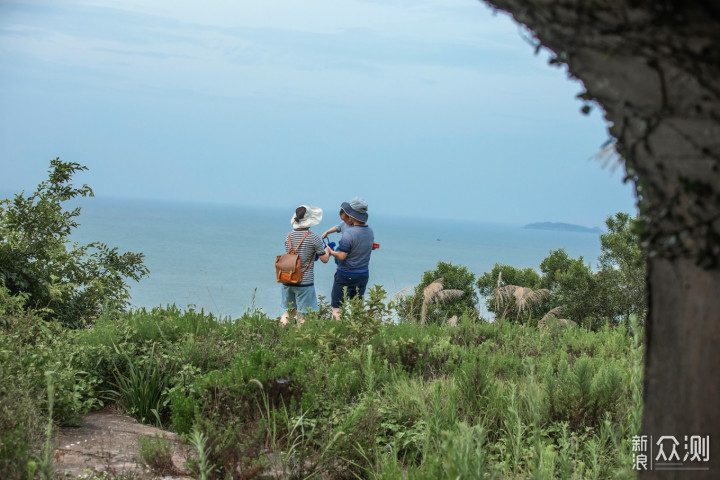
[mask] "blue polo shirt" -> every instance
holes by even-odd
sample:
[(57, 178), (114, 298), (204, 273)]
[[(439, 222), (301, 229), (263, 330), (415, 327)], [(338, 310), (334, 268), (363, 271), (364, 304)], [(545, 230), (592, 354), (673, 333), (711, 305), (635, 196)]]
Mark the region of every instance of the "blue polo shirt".
[(366, 225), (364, 226), (355, 226), (349, 227), (343, 232), (343, 236), (340, 242), (338, 250), (347, 253), (346, 259), (338, 262), (338, 273), (347, 276), (369, 276), (369, 264), (374, 238), (374, 234), (371, 228)]

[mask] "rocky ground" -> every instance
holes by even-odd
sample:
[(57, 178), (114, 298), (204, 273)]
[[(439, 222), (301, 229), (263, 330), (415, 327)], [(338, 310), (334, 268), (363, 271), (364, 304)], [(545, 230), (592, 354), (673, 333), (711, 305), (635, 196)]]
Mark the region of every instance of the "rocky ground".
[(70, 478), (80, 478), (89, 476), (93, 473), (102, 474), (109, 478), (157, 478), (157, 475), (142, 467), (139, 462), (138, 438), (143, 435), (151, 437), (165, 435), (173, 450), (172, 459), (177, 471), (159, 478), (176, 479), (190, 478), (188, 473), (183, 470), (186, 457), (190, 451), (190, 447), (180, 442), (175, 434), (161, 429), (141, 424), (131, 417), (120, 413), (111, 406), (102, 410), (90, 413), (84, 416), (79, 427), (59, 429), (54, 439), (55, 449), (56, 471)]

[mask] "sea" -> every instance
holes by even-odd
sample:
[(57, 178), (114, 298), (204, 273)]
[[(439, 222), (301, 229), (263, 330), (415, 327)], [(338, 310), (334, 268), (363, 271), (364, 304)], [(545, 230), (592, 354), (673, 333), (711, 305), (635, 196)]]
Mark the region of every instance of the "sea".
[[(120, 199), (93, 198), (82, 200), (78, 226), (70, 239), (82, 244), (98, 241), (123, 251), (143, 252), (150, 274), (138, 282), (130, 281), (131, 308), (175, 305), (179, 307), (201, 309), (221, 318), (237, 318), (251, 308), (259, 308), (272, 317), (281, 315), (280, 288), (275, 279), (274, 261), (277, 255), (283, 252), (284, 241), (290, 229), (292, 209)], [(594, 268), (600, 253), (599, 235), (591, 233), (526, 229), (520, 225), (483, 222), (481, 218), (465, 221), (372, 215), (368, 223), (373, 229), (379, 248), (371, 254), (369, 286), (380, 285), (391, 296), (403, 291), (407, 292), (420, 281), (424, 272), (436, 268), (439, 261), (462, 265), (478, 276), (490, 271), (497, 262), (521, 268), (537, 268), (551, 250), (565, 248), (572, 257), (581, 257)], [(318, 261), (315, 266), (315, 284), (317, 293), (329, 299), (336, 265), (331, 258), (327, 264)], [(337, 209), (326, 209), (322, 223), (311, 230), (320, 234), (338, 223)], [(340, 234), (330, 234), (330, 240), (339, 241)]]

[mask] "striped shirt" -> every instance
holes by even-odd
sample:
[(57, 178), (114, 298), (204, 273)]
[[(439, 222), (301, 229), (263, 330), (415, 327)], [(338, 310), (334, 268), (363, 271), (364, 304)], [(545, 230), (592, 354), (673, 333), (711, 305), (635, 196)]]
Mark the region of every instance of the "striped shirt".
[[(310, 232), (298, 249), (298, 245), (304, 236), (309, 231), (305, 230), (293, 230), (290, 234), (293, 247), (301, 260), (301, 267), (303, 270), (310, 264), (307, 270), (304, 274), (299, 284), (285, 284), (295, 286), (310, 286), (314, 284), (314, 259), (315, 255), (324, 255), (324, 244), (320, 237)], [(285, 248), (286, 254), (289, 250), (288, 242), (286, 235), (285, 242)]]

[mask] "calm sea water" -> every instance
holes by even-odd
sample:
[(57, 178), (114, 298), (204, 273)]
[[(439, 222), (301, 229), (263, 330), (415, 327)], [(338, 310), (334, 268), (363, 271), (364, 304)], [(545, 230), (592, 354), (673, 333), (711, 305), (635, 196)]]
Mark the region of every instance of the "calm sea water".
[[(82, 201), (81, 225), (73, 235), (73, 240), (83, 243), (102, 241), (123, 251), (144, 252), (151, 276), (131, 285), (132, 305), (150, 307), (174, 304), (184, 308), (191, 304), (220, 316), (240, 316), (254, 303), (273, 316), (280, 315), (280, 289), (275, 280), (274, 257), (282, 252), (292, 210), (269, 208), (111, 200), (94, 198)], [(532, 230), (515, 225), (371, 216), (369, 221), (380, 249), (373, 251), (370, 267), (370, 285), (381, 284), (390, 295), (419, 282), (423, 273), (436, 267), (438, 260), (463, 265), (477, 275), (490, 271), (495, 263), (505, 263), (521, 268), (528, 267), (537, 268), (550, 251), (564, 246), (572, 257), (582, 256), (594, 266), (600, 253), (599, 236), (594, 234)], [(326, 264), (315, 264), (317, 293), (329, 298), (335, 266), (332, 259)], [(326, 208), (324, 221), (312, 230), (319, 234), (340, 222), (334, 208)], [(339, 234), (331, 234), (331, 240), (339, 240)]]

